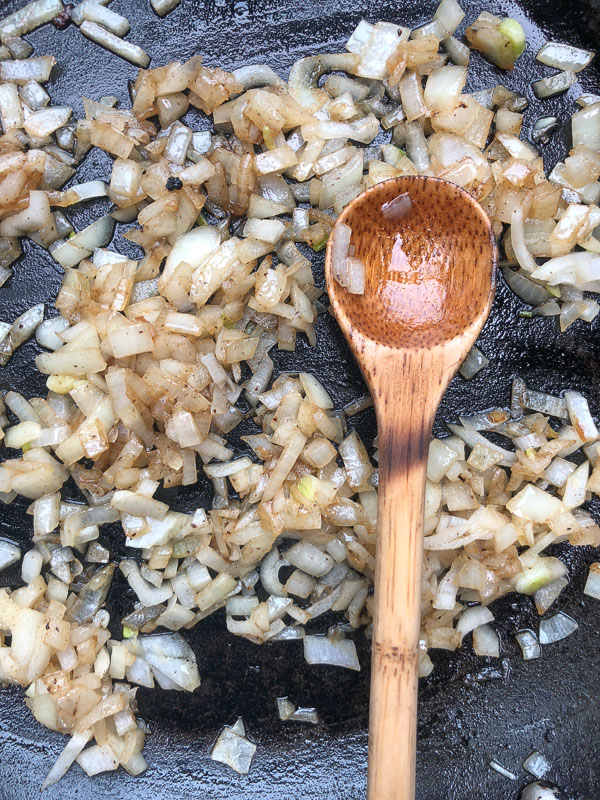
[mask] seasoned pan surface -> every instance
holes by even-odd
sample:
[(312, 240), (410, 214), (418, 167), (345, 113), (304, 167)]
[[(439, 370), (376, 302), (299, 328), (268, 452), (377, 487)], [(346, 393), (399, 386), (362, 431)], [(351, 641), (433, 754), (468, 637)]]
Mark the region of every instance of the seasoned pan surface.
[[(139, 778), (110, 773), (89, 780), (76, 766), (43, 796), (49, 800), (149, 800), (361, 800), (365, 797), (369, 669), (369, 648), (361, 635), (357, 639), (362, 668), (359, 674), (304, 665), (300, 643), (278, 643), (257, 647), (227, 634), (221, 613), (199, 624), (190, 635), (204, 683), (192, 696), (139, 689), (139, 709), (152, 730), (144, 750), (151, 768)], [(543, 659), (523, 663), (513, 633), (536, 624), (537, 615), (529, 598), (506, 598), (495, 605), (504, 661), (475, 658), (468, 645), (459, 653), (432, 652), (436, 671), (421, 684), (418, 755), (418, 800), (515, 800), (528, 779), (519, 766), (533, 748), (542, 751), (552, 764), (550, 776), (572, 800), (597, 800), (600, 796), (600, 674), (596, 655), (600, 650), (600, 604), (581, 593), (589, 562), (599, 559), (597, 551), (558, 547), (574, 578), (556, 605), (578, 620), (580, 629), (568, 639), (544, 649)], [(186, 0), (163, 21), (151, 13), (146, 0), (120, 0), (114, 5), (132, 21), (130, 38), (152, 54), (153, 66), (201, 53), (206, 63), (230, 69), (249, 63), (268, 63), (284, 76), (299, 56), (340, 49), (360, 17), (414, 24), (430, 19), (436, 2), (320, 0)], [(598, 393), (600, 348), (596, 326), (578, 322), (560, 336), (552, 319), (527, 320), (518, 317), (520, 304), (501, 280), (491, 317), (479, 340), (491, 364), (468, 383), (456, 377), (443, 400), (435, 430), (460, 413), (507, 403), (511, 376), (519, 374), (539, 390), (579, 389), (588, 394), (594, 413), (600, 412)], [(474, 54), (469, 89), (481, 89), (501, 81), (531, 98), (524, 125), (528, 131), (537, 117), (553, 114), (568, 122), (579, 87), (541, 104), (532, 99), (530, 80), (551, 71), (533, 63), (533, 56), (546, 37), (592, 48), (598, 47), (598, 11), (581, 0), (515, 2), (461, 2), (470, 21), (482, 8), (517, 17), (527, 30), (528, 47), (514, 74), (501, 73)], [(82, 113), (81, 96), (115, 95), (127, 104), (127, 80), (136, 74), (133, 67), (82, 38), (74, 27), (61, 33), (48, 26), (28, 36), (37, 54), (54, 53), (58, 59), (49, 88), (54, 102), (73, 105), (77, 115)], [(20, 689), (0, 689), (0, 800), (28, 800), (39, 797), (39, 786), (67, 739), (36, 724), (25, 707)], [(295, 353), (278, 354), (277, 368), (315, 371), (341, 406), (365, 391), (361, 379), (332, 318), (323, 315), (318, 325), (319, 343), (313, 350), (301, 341)], [(8, 321), (38, 301), (52, 302), (62, 276), (47, 253), (29, 245), (9, 284), (0, 290), (0, 318)], [(210, 747), (222, 725), (233, 721), (241, 714), (258, 749), (249, 776), (241, 777), (209, 759)], [(29, 396), (43, 388), (33, 366), (36, 344), (28, 343), (0, 373), (0, 389), (13, 388)], [(318, 709), (322, 722), (316, 727), (282, 725), (276, 717), (275, 698), (282, 695)], [(0, 508), (0, 534), (28, 543), (32, 527), (23, 502)], [(110, 176), (110, 161), (104, 153), (92, 152), (79, 170), (79, 180)], [(169, 496), (170, 501), (183, 510), (210, 500), (207, 485)], [(548, 167), (564, 157), (569, 145), (568, 125), (542, 150)], [(600, 91), (600, 70), (597, 63), (580, 75), (583, 91)], [(492, 757), (519, 774), (518, 781), (511, 782), (487, 768)], [(369, 410), (355, 419), (362, 433), (372, 437), (375, 423)], [(80, 226), (98, 215), (100, 204), (77, 212), (73, 221)], [(120, 554), (117, 530), (104, 536), (114, 554)], [(0, 573), (0, 586), (14, 583), (17, 572)], [(0, 1), (2, 16), (24, 3)], [(112, 608), (123, 584), (113, 586)], [(207, 124), (198, 117), (192, 121), (198, 128)], [(315, 266), (322, 282), (322, 261)]]

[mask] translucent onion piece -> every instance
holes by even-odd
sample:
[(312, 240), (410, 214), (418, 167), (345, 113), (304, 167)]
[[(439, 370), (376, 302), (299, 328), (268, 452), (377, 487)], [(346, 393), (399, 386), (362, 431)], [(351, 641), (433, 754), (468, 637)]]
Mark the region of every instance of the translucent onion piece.
[(472, 379), (476, 374), (487, 366), (489, 362), (489, 360), (478, 347), (473, 346), (467, 355), (460, 368), (459, 371), (462, 377), (468, 380)]
[(341, 639), (334, 641), (323, 635), (317, 635), (313, 636), (305, 636), (304, 641), (304, 657), (308, 664), (325, 664), (343, 667), (350, 669), (360, 671), (360, 666), (356, 651), (356, 647), (353, 641), (349, 639)]
[(532, 86), (535, 96), (539, 99), (545, 99), (563, 93), (573, 86), (577, 81), (577, 77), (575, 73), (571, 71), (563, 71), (552, 76), (533, 82)]
[(540, 621), (540, 629), (539, 640), (542, 645), (549, 644), (559, 641), (569, 636), (577, 630), (579, 626), (576, 621), (563, 612), (559, 612), (551, 617)]
[(542, 652), (540, 644), (538, 639), (534, 632), (526, 629), (518, 632), (514, 635), (522, 650), (523, 660), (531, 660), (541, 657)]
[[(219, 735), (211, 753), (211, 759), (225, 764), (239, 774), (247, 774), (250, 770), (252, 760), (256, 750), (256, 745), (249, 741), (244, 734), (243, 723), (241, 726), (242, 735), (239, 735), (236, 731), (237, 722), (235, 727), (225, 726)], [(242, 722), (240, 717), (238, 722)]]
[(490, 768), (497, 772), (504, 777), (510, 780), (517, 780), (517, 775), (513, 773), (509, 770), (504, 767), (498, 762), (496, 760), (492, 760), (488, 762)]
[(0, 571), (6, 569), (19, 561), (21, 557), (21, 550), (17, 545), (4, 539), (0, 539)]
[(522, 765), (523, 769), (528, 772), (536, 778), (543, 778), (550, 770), (551, 766), (547, 759), (538, 751), (534, 750), (525, 760)]
[(140, 47), (130, 42), (126, 42), (100, 25), (95, 22), (86, 21), (81, 24), (80, 29), (85, 36), (96, 43), (138, 66), (145, 68), (150, 64), (150, 56)]
[(561, 70), (568, 70), (575, 73), (584, 69), (590, 63), (594, 56), (593, 52), (574, 47), (570, 45), (553, 42), (546, 42), (540, 49), (536, 56), (536, 61), (551, 67)]
[(596, 599), (600, 599), (600, 562), (591, 563), (584, 590), (584, 594), (585, 594)]

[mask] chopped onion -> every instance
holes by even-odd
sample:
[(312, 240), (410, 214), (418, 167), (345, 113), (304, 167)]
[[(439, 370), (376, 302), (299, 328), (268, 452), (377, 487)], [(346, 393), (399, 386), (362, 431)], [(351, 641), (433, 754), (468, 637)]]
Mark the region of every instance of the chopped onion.
[(111, 32), (95, 22), (85, 20), (81, 25), (80, 29), (83, 34), (91, 40), (121, 57), (140, 67), (145, 68), (150, 64), (150, 56), (140, 47), (130, 42), (126, 42)]
[(471, 606), (462, 612), (456, 624), (456, 629), (460, 632), (462, 637), (479, 627), (488, 623), (494, 621), (494, 616), (488, 608), (483, 606)]
[(540, 621), (540, 629), (539, 640), (542, 645), (553, 643), (561, 640), (569, 636), (577, 630), (579, 626), (576, 621), (563, 612), (559, 612), (549, 618), (545, 618)]
[(48, 773), (41, 788), (41, 791), (58, 782), (66, 773), (72, 764), (77, 758), (92, 736), (92, 730), (87, 730), (82, 732), (75, 732)]
[(538, 613), (543, 614), (551, 607), (562, 591), (569, 583), (568, 578), (562, 576), (540, 588), (534, 592), (534, 599)]
[(41, 346), (53, 351), (58, 349), (63, 345), (63, 341), (59, 338), (59, 334), (65, 331), (69, 326), (69, 322), (62, 317), (55, 317), (42, 322), (36, 329), (36, 340)]
[(15, 319), (7, 335), (0, 343), (0, 365), (3, 366), (7, 364), (15, 350), (31, 337), (38, 326), (43, 320), (45, 310), (43, 302), (29, 309)]
[(545, 99), (567, 91), (570, 88), (578, 81), (575, 73), (571, 71), (563, 71), (552, 76), (541, 79), (532, 83), (532, 87), (535, 95), (538, 99)]
[(288, 563), (315, 577), (320, 577), (326, 574), (330, 570), (334, 563), (331, 557), (306, 540), (295, 543), (290, 549), (286, 551), (285, 557)]
[(259, 64), (261, 65), (250, 65), (238, 68), (232, 72), (237, 82), (242, 85), (245, 89), (249, 89), (266, 86), (283, 87), (285, 84), (273, 70), (269, 65)]
[(486, 367), (489, 362), (489, 360), (478, 347), (473, 346), (467, 355), (460, 368), (459, 371), (462, 377), (468, 380), (472, 379), (477, 373)]
[(383, 215), (388, 221), (395, 222), (405, 217), (410, 213), (412, 206), (409, 195), (406, 192), (401, 194), (392, 200), (384, 204), (381, 209)]
[(508, 770), (495, 760), (492, 760), (488, 762), (491, 769), (497, 772), (504, 777), (510, 780), (517, 780), (517, 775)]
[(584, 594), (585, 594), (596, 599), (600, 599), (600, 563), (596, 562), (591, 564), (584, 589)]
[(433, 19), (438, 21), (441, 24), (447, 35), (452, 35), (466, 15), (456, 0), (441, 0), (441, 1), (434, 15)]
[(521, 648), (524, 661), (525, 660), (531, 660), (541, 657), (542, 653), (540, 643), (533, 631), (525, 629), (516, 633), (515, 637)]
[(34, 0), (12, 14), (0, 20), (0, 36), (3, 42), (8, 37), (21, 36), (32, 31), (51, 20), (63, 11), (62, 0)]
[(52, 106), (34, 112), (26, 119), (23, 125), (24, 129), (30, 136), (42, 138), (54, 133), (57, 129), (64, 126), (70, 118), (73, 110), (67, 106)]
[(115, 36), (122, 37), (126, 36), (130, 30), (130, 24), (128, 19), (117, 13), (92, 0), (84, 0), (78, 7), (78, 14), (82, 19), (102, 26), (114, 34)]
[(308, 664), (325, 664), (343, 667), (350, 669), (359, 671), (360, 667), (354, 642), (349, 639), (332, 640), (322, 635), (304, 636), (304, 655), (305, 659)]
[(56, 60), (53, 56), (43, 56), (23, 60), (7, 61), (0, 61), (0, 80), (15, 83), (20, 86), (25, 85), (32, 81), (40, 83), (44, 83), (49, 80), (50, 74)]
[(347, 264), (347, 257), (352, 233), (352, 229), (348, 225), (338, 222), (334, 227), (331, 235), (329, 245), (333, 276), (339, 284), (345, 287), (348, 285)]
[(251, 742), (246, 738), (243, 724), (240, 717), (234, 726), (225, 726), (220, 733), (212, 750), (211, 755), (212, 760), (224, 763), (239, 774), (245, 774), (249, 772), (256, 749), (256, 745)]
[(103, 772), (116, 770), (119, 766), (119, 762), (108, 743), (103, 745), (95, 745), (82, 751), (76, 758), (77, 762), (88, 776), (93, 776)]
[(550, 139), (550, 137), (560, 128), (560, 123), (556, 117), (549, 116), (539, 118), (534, 124), (532, 136), (532, 140), (536, 143), (546, 144)]
[(600, 150), (600, 102), (596, 102), (585, 107), (580, 111), (574, 114), (571, 119), (572, 127), (572, 134), (573, 146), (576, 147), (581, 144), (585, 145), (595, 150)]
[(600, 435), (591, 415), (587, 401), (584, 396), (577, 392), (573, 391), (567, 391), (564, 395), (565, 404), (572, 424), (583, 441), (592, 441), (597, 439)]
[(200, 685), (200, 679), (193, 650), (181, 635), (177, 633), (154, 635), (137, 637), (137, 647), (145, 660), (151, 667), (157, 681), (163, 689), (171, 689), (193, 691)]
[(546, 42), (540, 49), (536, 56), (536, 61), (551, 67), (561, 70), (568, 70), (575, 73), (580, 71), (589, 65), (594, 56), (593, 52), (574, 47), (570, 45), (553, 42)]
[(528, 772), (536, 778), (543, 778), (550, 770), (551, 766), (547, 759), (538, 751), (534, 750), (530, 754), (525, 760), (522, 765), (523, 769)]
[(19, 561), (21, 557), (21, 552), (18, 546), (6, 540), (0, 538), (0, 571), (1, 571), (11, 566)]
[(500, 657), (500, 644), (499, 637), (495, 630), (488, 624), (484, 624), (476, 627), (473, 631), (473, 647), (475, 654), (479, 656)]

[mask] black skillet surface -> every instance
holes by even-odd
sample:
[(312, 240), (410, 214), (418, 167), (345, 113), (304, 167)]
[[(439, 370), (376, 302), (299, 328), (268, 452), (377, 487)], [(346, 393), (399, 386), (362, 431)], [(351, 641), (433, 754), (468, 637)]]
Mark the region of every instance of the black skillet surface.
[[(279, 643), (258, 647), (227, 634), (221, 614), (200, 623), (190, 636), (204, 683), (192, 696), (139, 689), (139, 709), (152, 730), (144, 750), (151, 768), (138, 779), (121, 772), (88, 779), (76, 765), (60, 783), (45, 792), (46, 799), (127, 800), (361, 800), (365, 797), (369, 650), (362, 636), (356, 637), (363, 671), (358, 674), (304, 664), (300, 643)], [(420, 685), (418, 800), (515, 800), (528, 778), (519, 765), (534, 747), (552, 763), (551, 777), (571, 800), (600, 799), (599, 713), (600, 681), (596, 655), (600, 646), (600, 604), (581, 594), (588, 563), (598, 558), (597, 550), (558, 548), (572, 571), (573, 581), (555, 605), (578, 619), (581, 628), (566, 641), (545, 648), (542, 659), (524, 663), (512, 634), (521, 627), (536, 627), (537, 617), (529, 598), (507, 598), (494, 605), (502, 642), (503, 662), (474, 657), (468, 642), (461, 653), (432, 652), (436, 671)], [(249, 63), (268, 63), (284, 76), (296, 58), (321, 51), (338, 52), (361, 16), (415, 25), (430, 18), (436, 3), (365, 0), (361, 5), (345, 0), (298, 3), (291, 0), (186, 0), (163, 21), (154, 16), (145, 0), (117, 0), (114, 7), (132, 20), (131, 38), (150, 52), (153, 66), (201, 52), (207, 64), (229, 69)], [(470, 383), (456, 377), (446, 394), (438, 417), (437, 432), (443, 431), (442, 420), (477, 409), (508, 403), (510, 378), (518, 373), (539, 389), (554, 391), (569, 387), (585, 390), (596, 413), (600, 410), (597, 394), (600, 350), (596, 325), (577, 323), (561, 336), (551, 319), (529, 320), (518, 317), (520, 305), (501, 280), (491, 317), (479, 341), (492, 363)], [(532, 101), (524, 119), (527, 132), (538, 116), (553, 114), (567, 121), (579, 90), (599, 90), (599, 65), (587, 70), (569, 93), (541, 104), (534, 100), (529, 81), (552, 71), (533, 63), (533, 56), (546, 37), (594, 48), (598, 41), (593, 29), (597, 14), (581, 0), (536, 1), (520, 4), (499, 0), (493, 3), (463, 2), (469, 22), (484, 8), (517, 17), (527, 30), (528, 46), (514, 74), (501, 73), (474, 54), (468, 89), (476, 90), (501, 81), (524, 92)], [(49, 52), (59, 57), (49, 88), (54, 102), (71, 104), (82, 114), (81, 96), (115, 95), (127, 103), (127, 79), (136, 75), (133, 67), (82, 38), (73, 26), (61, 33), (48, 26), (28, 36), (38, 55)], [(0, 692), (0, 800), (28, 800), (38, 796), (39, 786), (67, 739), (36, 724), (24, 706), (21, 691), (10, 687)], [(360, 376), (331, 317), (320, 318), (318, 347), (311, 349), (301, 342), (296, 353), (279, 355), (278, 368), (315, 370), (341, 406), (364, 391)], [(60, 283), (59, 271), (45, 252), (26, 244), (26, 253), (0, 296), (0, 319), (10, 320), (37, 301), (52, 302)], [(249, 775), (241, 777), (209, 759), (210, 747), (223, 724), (232, 722), (241, 714), (258, 749)], [(32, 365), (36, 344), (22, 347), (0, 374), (0, 389), (14, 388), (29, 396), (43, 389)], [(275, 698), (282, 695), (318, 709), (322, 722), (316, 727), (284, 725), (276, 717)], [(0, 509), (0, 534), (27, 543), (32, 532), (23, 502)], [(110, 161), (104, 154), (93, 151), (79, 170), (79, 180), (110, 176)], [(565, 157), (569, 125), (543, 151), (547, 166)], [(196, 490), (170, 496), (177, 507), (189, 509), (209, 499), (205, 485)], [(513, 783), (487, 768), (492, 757), (519, 775)], [(81, 226), (99, 214), (99, 205), (76, 212), (74, 223)], [(371, 411), (355, 419), (364, 434), (374, 432)], [(21, 0), (0, 1), (2, 15), (24, 4)], [(0, 574), (0, 585), (14, 585), (17, 572)], [(115, 533), (103, 536), (117, 554), (120, 547)], [(191, 122), (197, 129), (208, 124), (196, 116)], [(317, 260), (317, 274), (322, 281), (322, 260)]]

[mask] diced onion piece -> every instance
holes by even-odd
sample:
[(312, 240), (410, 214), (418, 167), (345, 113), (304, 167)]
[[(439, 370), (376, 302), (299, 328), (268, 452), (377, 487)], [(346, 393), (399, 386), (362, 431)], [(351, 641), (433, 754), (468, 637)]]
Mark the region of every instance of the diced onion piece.
[(184, 638), (179, 633), (169, 633), (149, 636), (138, 636), (136, 645), (144, 658), (152, 668), (155, 677), (161, 687), (167, 689), (183, 690), (192, 692), (201, 684), (194, 652)]
[(444, 29), (447, 35), (453, 35), (462, 20), (464, 19), (465, 15), (457, 0), (441, 0), (441, 1), (434, 15), (433, 19), (438, 21)]
[(487, 366), (489, 362), (489, 360), (477, 346), (473, 346), (467, 355), (460, 368), (459, 371), (462, 377), (468, 380), (472, 379), (476, 374)]
[(58, 782), (66, 773), (72, 764), (78, 757), (81, 752), (92, 736), (92, 731), (88, 730), (81, 732), (75, 732), (67, 744), (50, 770), (41, 787), (41, 791)]
[(69, 326), (69, 322), (64, 318), (59, 316), (43, 321), (36, 329), (36, 339), (39, 345), (53, 351), (57, 350), (63, 345), (63, 341), (59, 338), (59, 334), (65, 331)]
[(303, 723), (308, 723), (316, 725), (319, 724), (319, 718), (315, 708), (298, 708), (287, 717), (287, 721)]
[(497, 772), (504, 777), (510, 780), (517, 780), (517, 775), (513, 773), (509, 770), (504, 767), (498, 762), (496, 760), (492, 760), (488, 762), (490, 768)]
[(539, 523), (545, 522), (554, 516), (560, 514), (563, 509), (561, 501), (547, 492), (532, 484), (528, 484), (513, 496), (506, 506), (507, 510), (523, 518)]
[(82, 751), (76, 758), (77, 762), (88, 776), (93, 776), (103, 772), (116, 770), (119, 766), (119, 762), (108, 743), (103, 745), (95, 745)]
[(576, 621), (561, 611), (551, 617), (540, 620), (540, 627), (539, 640), (542, 645), (553, 643), (561, 640), (569, 636), (577, 630), (579, 626)]
[(578, 392), (572, 391), (568, 391), (564, 393), (564, 398), (571, 422), (580, 437), (584, 441), (592, 441), (597, 439), (600, 435), (596, 426), (592, 418), (586, 398)]
[(469, 66), (470, 56), (470, 51), (468, 46), (453, 36), (448, 36), (442, 43), (443, 48), (448, 54), (453, 63), (465, 67)]
[(333, 640), (323, 635), (304, 636), (304, 655), (305, 659), (308, 664), (325, 664), (343, 667), (350, 669), (359, 671), (360, 667), (354, 642), (350, 639), (345, 639)]
[(4, 539), (0, 539), (0, 571), (1, 571), (11, 566), (19, 561), (21, 557), (21, 551), (18, 546)]
[[(235, 731), (240, 729), (235, 726), (225, 726), (219, 735), (211, 753), (211, 759), (225, 764), (239, 774), (247, 774), (250, 769), (252, 760), (256, 750), (256, 745), (249, 741), (244, 734), (243, 724), (241, 725), (241, 735)], [(242, 722), (241, 718), (237, 721)]]
[(15, 350), (31, 337), (39, 324), (42, 322), (45, 310), (44, 304), (40, 303), (29, 309), (15, 319), (7, 334), (0, 342), (0, 365), (6, 365), (10, 359)]
[(51, 106), (34, 112), (26, 119), (23, 126), (25, 130), (30, 136), (42, 138), (48, 136), (67, 123), (71, 116), (72, 112), (72, 108), (65, 106)]
[(537, 265), (527, 247), (525, 239), (524, 224), (524, 215), (523, 208), (519, 205), (515, 205), (511, 214), (511, 243), (515, 254), (520, 266), (528, 272), (532, 273), (537, 269)]
[(150, 59), (149, 55), (140, 47), (130, 42), (125, 41), (95, 22), (86, 21), (81, 24), (80, 29), (83, 34), (89, 39), (136, 65), (143, 68), (149, 67)]
[(118, 37), (124, 37), (130, 32), (130, 24), (128, 19), (106, 7), (92, 0), (85, 0), (80, 6), (79, 11), (84, 20), (95, 23), (104, 27)]
[(66, 241), (56, 242), (49, 248), (54, 259), (65, 268), (77, 266), (83, 258), (88, 258), (96, 248), (101, 248), (107, 246), (113, 234), (115, 222), (111, 215), (105, 215)]
[(536, 56), (536, 61), (551, 67), (561, 70), (568, 70), (575, 73), (580, 71), (589, 65), (594, 56), (594, 52), (574, 47), (570, 45), (556, 42), (546, 42), (540, 49)]
[(570, 88), (577, 82), (577, 77), (575, 73), (570, 71), (564, 71), (554, 75), (541, 79), (532, 83), (532, 87), (535, 95), (538, 99), (545, 99), (567, 91)]
[(347, 225), (337, 221), (330, 236), (329, 247), (333, 276), (339, 284), (347, 288), (348, 282), (346, 261), (352, 233), (352, 229)]
[(462, 637), (479, 627), (488, 623), (494, 621), (494, 616), (490, 610), (484, 606), (472, 606), (462, 611), (456, 625), (456, 629), (460, 631)]
[(404, 192), (382, 206), (381, 210), (383, 215), (388, 221), (395, 222), (407, 216), (410, 212), (412, 208), (412, 204), (408, 193)]
[(24, 421), (15, 426), (7, 429), (5, 436), (4, 443), (6, 447), (20, 449), (39, 437), (41, 433), (41, 427), (38, 422), (30, 421)]
[(2, 81), (15, 83), (20, 86), (27, 84), (31, 81), (35, 81), (39, 83), (43, 83), (48, 82), (52, 68), (56, 62), (55, 56), (43, 56), (21, 60), (7, 61), (9, 60), (0, 61), (0, 80)]
[(296, 707), (291, 703), (287, 697), (282, 697), (276, 699), (277, 705), (278, 713), (280, 720), (284, 721), (290, 718), (296, 709)]
[(596, 102), (585, 107), (571, 116), (573, 146), (576, 147), (581, 144), (585, 145), (595, 150), (600, 150), (600, 102)]
[[(466, 67), (451, 65), (432, 70), (429, 74), (424, 92), (424, 102), (431, 112), (443, 112), (452, 111), (458, 100), (466, 81), (467, 71)], [(411, 118), (407, 114), (407, 119)]]
[(62, 0), (34, 0), (12, 14), (0, 20), (0, 36), (3, 40), (9, 37), (21, 36), (32, 31), (38, 27), (50, 21), (63, 11)]
[(593, 562), (590, 566), (584, 589), (584, 594), (585, 594), (596, 599), (600, 599), (600, 562)]
[(290, 564), (315, 577), (320, 577), (326, 574), (333, 566), (333, 559), (314, 545), (304, 539), (293, 545), (285, 554), (285, 558)]
[(562, 576), (540, 588), (534, 592), (534, 599), (537, 611), (540, 615), (545, 613), (552, 605), (569, 582), (567, 577)]
[(547, 759), (538, 751), (534, 750), (525, 760), (522, 765), (523, 769), (535, 777), (540, 778), (544, 777), (550, 770), (551, 766)]
[(538, 639), (534, 632), (530, 630), (525, 629), (516, 633), (515, 637), (522, 650), (523, 660), (531, 660), (541, 657), (541, 647)]
[(143, 496), (127, 490), (115, 491), (111, 499), (111, 505), (118, 510), (137, 517), (146, 516), (159, 520), (163, 520), (169, 509), (168, 505), (152, 498)]
[[(272, 68), (264, 64), (257, 65), (249, 65), (241, 67), (233, 71), (234, 76), (236, 81), (244, 87), (244, 89), (249, 89), (266, 86), (276, 86), (283, 87), (285, 84)], [(156, 0), (159, 2), (173, 2), (173, 0)]]
[(347, 290), (350, 294), (363, 295), (365, 290), (366, 267), (364, 263), (361, 259), (349, 256), (346, 260)]
[(477, 627), (473, 630), (473, 647), (475, 654), (479, 656), (500, 657), (500, 643), (498, 633), (488, 624), (484, 624)]

